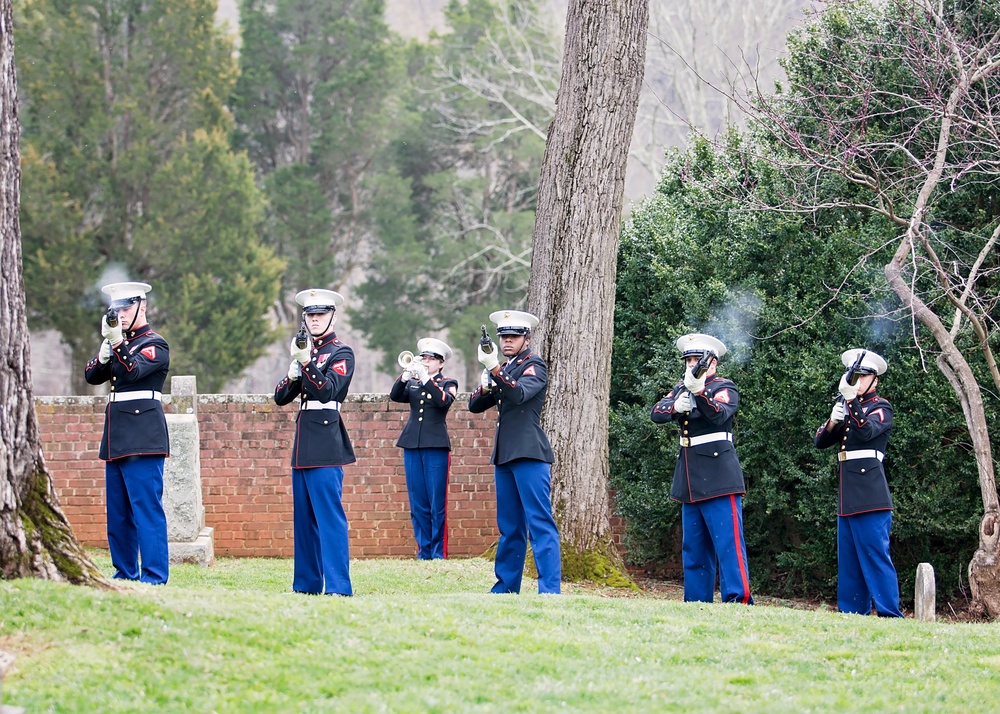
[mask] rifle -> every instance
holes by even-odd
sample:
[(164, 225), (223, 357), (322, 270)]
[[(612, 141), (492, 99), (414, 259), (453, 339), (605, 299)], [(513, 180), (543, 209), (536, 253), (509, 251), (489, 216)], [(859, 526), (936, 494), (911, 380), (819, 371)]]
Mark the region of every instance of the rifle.
[(694, 378), (699, 379), (705, 375), (710, 365), (711, 359), (715, 357), (715, 356), (712, 352), (706, 351), (695, 365), (692, 371)]
[(298, 331), (295, 336), (295, 344), (297, 349), (304, 349), (309, 343), (309, 336), (306, 327), (305, 316), (303, 315), (299, 330)]
[[(853, 364), (849, 368), (845, 375), (845, 380), (850, 386), (855, 386), (860, 378), (861, 374), (860, 369), (864, 358), (866, 354), (866, 350), (861, 350)], [(842, 395), (838, 394), (837, 399), (842, 402), (847, 402)]]
[(485, 325), (481, 325), (481, 332), (480, 345), (483, 352), (488, 354), (494, 352), (494, 344), (487, 332), (487, 329)]
[[(695, 378), (699, 379), (706, 374), (710, 366), (711, 360), (717, 356), (709, 351), (705, 351), (699, 359), (692, 369), (692, 373)], [(690, 393), (690, 390), (687, 390), (686, 387), (682, 388)], [(678, 392), (678, 396), (682, 393)]]

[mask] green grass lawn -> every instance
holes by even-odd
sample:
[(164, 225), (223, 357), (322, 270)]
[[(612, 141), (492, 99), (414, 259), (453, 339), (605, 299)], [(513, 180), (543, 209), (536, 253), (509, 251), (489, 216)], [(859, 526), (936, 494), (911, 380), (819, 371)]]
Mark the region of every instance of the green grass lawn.
[[(789, 712), (975, 712), (992, 710), (1000, 696), (1000, 625), (921, 623), (784, 607), (689, 604), (667, 597), (613, 597), (607, 592), (568, 585), (562, 596), (538, 596), (529, 580), (520, 596), (491, 596), (492, 564), (482, 559), (426, 562), (381, 560), (352, 562), (355, 598), (291, 595), (291, 561), (226, 559), (209, 569), (174, 565), (168, 586), (131, 585), (119, 593), (37, 581), (0, 581), (0, 648), (18, 656), (3, 685), (4, 703), (24, 707), (27, 712)], [(97, 563), (110, 574), (107, 554), (97, 553)]]

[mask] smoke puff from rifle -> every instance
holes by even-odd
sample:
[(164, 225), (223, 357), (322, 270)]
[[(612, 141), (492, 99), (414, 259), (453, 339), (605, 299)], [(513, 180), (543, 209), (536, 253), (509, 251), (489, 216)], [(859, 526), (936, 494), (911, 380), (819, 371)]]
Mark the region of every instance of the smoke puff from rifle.
[(725, 361), (735, 365), (741, 365), (749, 361), (751, 350), (747, 349), (755, 338), (754, 334), (758, 315), (762, 305), (761, 298), (749, 291), (737, 291), (730, 293), (725, 305), (714, 320), (701, 331), (715, 336), (727, 345), (729, 350)]

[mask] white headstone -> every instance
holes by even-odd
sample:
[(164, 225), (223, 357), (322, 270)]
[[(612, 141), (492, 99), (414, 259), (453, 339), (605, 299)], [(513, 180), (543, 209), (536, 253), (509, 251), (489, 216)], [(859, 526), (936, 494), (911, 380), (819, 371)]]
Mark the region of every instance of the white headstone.
[(914, 612), (916, 620), (931, 621), (936, 621), (936, 587), (933, 567), (928, 563), (920, 563), (917, 567), (916, 574), (914, 604)]

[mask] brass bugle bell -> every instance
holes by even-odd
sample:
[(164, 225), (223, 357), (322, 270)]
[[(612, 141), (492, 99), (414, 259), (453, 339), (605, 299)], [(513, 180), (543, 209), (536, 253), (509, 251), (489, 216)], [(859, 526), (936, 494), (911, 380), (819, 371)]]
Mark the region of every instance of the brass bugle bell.
[(409, 350), (405, 350), (400, 352), (397, 358), (397, 364), (404, 370), (409, 370), (413, 363), (415, 358), (413, 353)]

